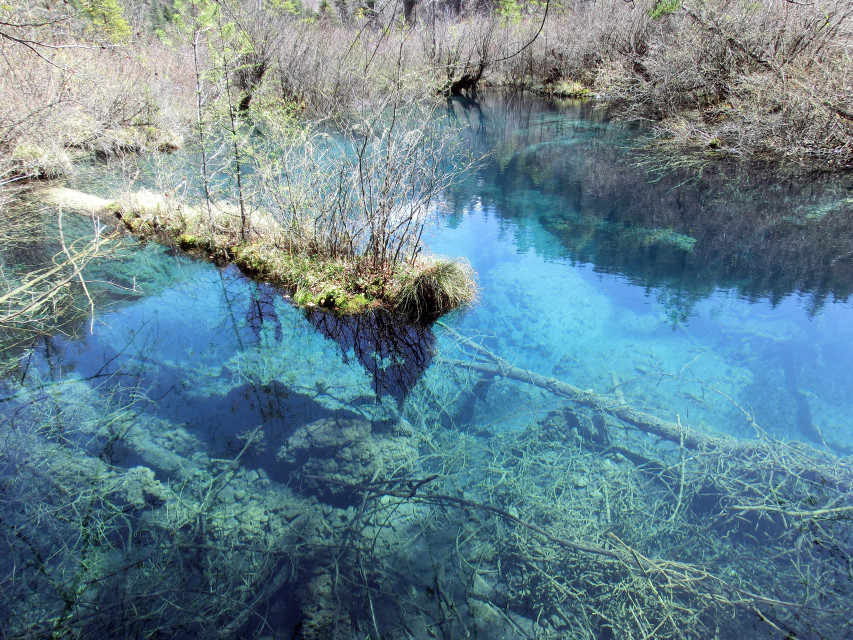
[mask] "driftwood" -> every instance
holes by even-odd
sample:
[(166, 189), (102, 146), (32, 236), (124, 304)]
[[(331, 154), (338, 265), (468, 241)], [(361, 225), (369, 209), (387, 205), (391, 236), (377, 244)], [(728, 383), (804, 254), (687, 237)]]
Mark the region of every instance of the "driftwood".
[(587, 407), (607, 413), (640, 430), (683, 445), (690, 449), (711, 446), (720, 446), (721, 442), (693, 429), (660, 419), (651, 414), (637, 410), (612, 397), (589, 390), (584, 390), (562, 381), (525, 370), (505, 363), (467, 362), (458, 361), (453, 364), (491, 376), (497, 375), (527, 383), (550, 392), (557, 396), (566, 398), (574, 404)]
[(587, 407), (607, 413), (640, 430), (674, 442), (690, 449), (709, 447), (732, 446), (726, 438), (711, 437), (707, 434), (676, 423), (663, 420), (649, 413), (637, 410), (616, 398), (589, 390), (585, 390), (560, 380), (531, 372), (515, 366), (441, 322), (436, 322), (463, 345), (474, 350), (479, 359), (474, 361), (452, 361), (453, 365), (470, 369), (489, 376), (498, 375), (535, 386), (567, 399), (574, 404)]

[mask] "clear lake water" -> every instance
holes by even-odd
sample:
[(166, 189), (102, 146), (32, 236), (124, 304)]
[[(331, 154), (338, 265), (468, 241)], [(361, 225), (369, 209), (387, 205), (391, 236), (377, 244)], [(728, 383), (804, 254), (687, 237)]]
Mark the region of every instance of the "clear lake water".
[[(478, 302), (430, 327), (407, 326), (386, 312), (345, 319), (291, 306), (287, 293), (249, 279), (232, 266), (218, 266), (159, 245), (126, 238), (120, 251), (86, 270), (96, 303), (94, 324), (72, 318), (52, 335), (7, 334), (0, 411), (0, 592), (0, 629), (4, 638), (228, 638), (852, 638), (853, 577), (850, 474), (853, 427), (853, 176), (718, 157), (683, 166), (678, 155), (648, 149), (643, 127), (608, 121), (596, 104), (486, 95), (480, 100), (447, 103), (480, 166), (442, 194), (426, 241), (430, 252), (470, 260), (481, 288)], [(487, 352), (518, 370), (557, 380), (718, 441), (738, 443), (724, 454), (651, 435), (608, 413), (500, 371), (475, 368)], [(4, 265), (46, 264), (56, 250), (51, 210), (37, 209), (45, 229), (42, 244), (3, 247)], [(107, 197), (112, 179), (84, 172), (71, 186)], [(88, 221), (68, 222), (66, 232), (86, 236)]]

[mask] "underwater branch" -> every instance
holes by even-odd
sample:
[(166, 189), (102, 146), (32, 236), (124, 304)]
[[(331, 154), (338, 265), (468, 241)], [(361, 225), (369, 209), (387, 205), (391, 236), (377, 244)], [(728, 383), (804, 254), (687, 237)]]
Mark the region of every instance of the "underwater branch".
[[(735, 460), (749, 473), (756, 475), (772, 470), (797, 481), (802, 480), (845, 493), (853, 487), (853, 469), (841, 459), (829, 451), (822, 451), (803, 443), (785, 443), (770, 438), (751, 420), (761, 438), (747, 441), (725, 436), (706, 433), (681, 424), (664, 420), (646, 412), (635, 409), (620, 399), (580, 388), (566, 382), (517, 367), (441, 322), (437, 322), (463, 346), (475, 350), (474, 361), (455, 360), (447, 363), (455, 367), (467, 368), (488, 377), (500, 376), (531, 385), (568, 400), (574, 404), (611, 415), (622, 422), (643, 432), (660, 437), (683, 448), (724, 459)], [(730, 508), (743, 510), (747, 507), (740, 505)], [(831, 513), (842, 513), (847, 510), (834, 509)]]
[[(587, 544), (556, 535), (497, 506), (445, 494), (417, 492), (420, 488), (439, 478), (436, 474), (423, 479), (395, 479), (386, 483), (379, 481), (357, 484), (322, 476), (305, 474), (306, 479), (332, 485), (370, 497), (387, 497), (439, 506), (449, 506), (488, 513), (538, 534), (559, 547), (580, 553), (593, 555), (615, 561), (626, 567), (639, 570), (650, 581), (654, 578), (668, 588), (675, 586), (688, 593), (702, 596), (723, 604), (740, 607), (757, 614), (761, 620), (776, 629), (780, 629), (776, 622), (757, 609), (758, 604), (793, 608), (800, 608), (799, 604), (757, 594), (736, 586), (698, 566), (675, 561), (655, 560), (646, 557), (625, 543), (611, 532), (608, 537), (617, 545), (611, 548)], [(401, 485), (402, 489), (381, 489), (382, 484)]]

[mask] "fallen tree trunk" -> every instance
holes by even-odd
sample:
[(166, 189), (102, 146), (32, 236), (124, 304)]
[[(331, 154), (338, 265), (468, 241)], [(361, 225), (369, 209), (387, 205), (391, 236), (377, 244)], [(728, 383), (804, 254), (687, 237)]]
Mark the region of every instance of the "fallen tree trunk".
[(464, 346), (472, 349), (477, 353), (472, 361), (452, 360), (446, 361), (453, 366), (468, 369), (486, 376), (500, 376), (535, 386), (578, 405), (608, 414), (634, 428), (672, 442), (686, 449), (738, 459), (752, 468), (752, 474), (760, 473), (761, 468), (772, 469), (845, 493), (853, 488), (853, 469), (848, 461), (828, 451), (820, 450), (806, 443), (778, 441), (768, 436), (753, 440), (744, 440), (720, 434), (712, 434), (659, 418), (649, 413), (634, 408), (615, 397), (580, 388), (566, 382), (517, 367), (442, 323), (437, 322)]
[(651, 414), (637, 410), (611, 397), (588, 390), (584, 390), (562, 381), (518, 368), (508, 364), (494, 364), (482, 362), (470, 362), (456, 361), (452, 364), (474, 370), (482, 374), (492, 376), (497, 375), (527, 383), (568, 399), (573, 403), (607, 413), (638, 429), (685, 446), (690, 449), (696, 449), (705, 446), (720, 446), (722, 442), (703, 433), (675, 423), (662, 420)]

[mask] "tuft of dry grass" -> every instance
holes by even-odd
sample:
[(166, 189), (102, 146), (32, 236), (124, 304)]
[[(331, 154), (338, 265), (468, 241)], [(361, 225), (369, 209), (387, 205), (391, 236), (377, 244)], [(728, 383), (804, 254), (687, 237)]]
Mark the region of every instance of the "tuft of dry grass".
[(478, 296), (478, 288), (472, 267), (466, 260), (445, 258), (433, 256), (419, 261), (412, 265), (399, 269), (395, 275), (392, 298), (394, 305), (413, 318), (430, 321), (449, 311), (475, 303)]

